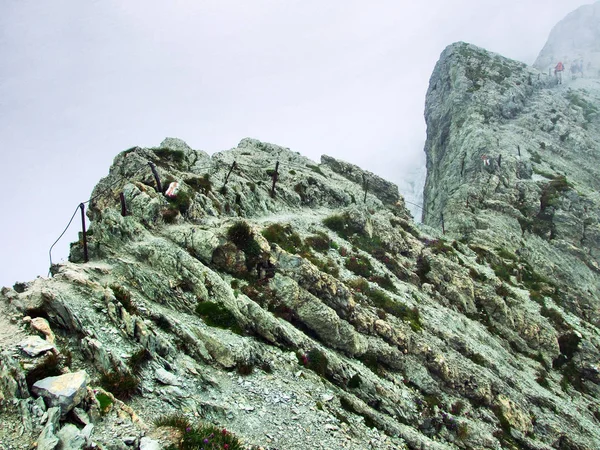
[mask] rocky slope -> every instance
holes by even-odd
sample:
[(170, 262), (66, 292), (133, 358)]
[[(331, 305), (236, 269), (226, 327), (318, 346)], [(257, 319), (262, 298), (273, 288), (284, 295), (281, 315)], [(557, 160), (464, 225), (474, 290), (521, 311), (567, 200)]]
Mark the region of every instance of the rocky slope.
[[(445, 49), (432, 75), (426, 103), (428, 176), (425, 188), (424, 223), (437, 227), (444, 226), (447, 234), (474, 249), (480, 248), (480, 260), (488, 261), (503, 283), (501, 300), (491, 308), (475, 296), (477, 307), (485, 313), (485, 320), (503, 310), (505, 330), (495, 330), (509, 340), (514, 351), (529, 353), (534, 349), (528, 341), (524, 347), (508, 336), (514, 333), (527, 341), (527, 328), (515, 321), (514, 317), (547, 319), (555, 334), (560, 353), (545, 370), (562, 376), (561, 385), (567, 393), (569, 382), (576, 392), (571, 398), (593, 405), (598, 403), (597, 371), (600, 358), (598, 343), (600, 319), (599, 278), (600, 211), (598, 193), (599, 168), (595, 163), (600, 153), (597, 143), (600, 137), (600, 82), (593, 78), (566, 80), (560, 86), (554, 77), (468, 44), (458, 43)], [(593, 443), (581, 444), (585, 448), (598, 448), (598, 440)]]
[[(395, 186), (350, 164), (324, 157), (319, 165), (285, 148), (246, 139), (236, 148), (210, 157), (170, 138), (154, 149), (133, 148), (117, 156), (108, 176), (97, 185), (90, 204), (89, 263), (82, 260), (82, 242), (72, 244), (71, 262), (53, 267), (54, 277), (2, 289), (2, 302), (16, 331), (42, 336), (40, 355), (31, 357), (17, 346), (7, 345), (2, 354), (2, 420), (13, 425), (0, 431), (0, 440), (6, 448), (25, 448), (37, 439), (38, 448), (158, 448), (178, 440), (176, 431), (155, 427), (155, 419), (175, 412), (231, 430), (249, 447), (289, 449), (320, 448), (551, 448), (594, 448), (599, 443), (598, 378), (595, 325), (554, 303), (556, 285), (509, 249), (496, 250), (494, 246), (443, 238), (433, 229), (419, 229), (408, 214)], [(68, 398), (57, 408), (49, 393), (45, 403), (34, 393), (45, 376), (83, 372), (76, 399)], [(550, 306), (548, 318), (532, 298), (533, 292)], [(163, 187), (159, 192), (148, 163), (155, 163)], [(163, 194), (173, 180), (180, 188), (172, 198)], [(278, 160), (278, 178), (271, 197), (273, 171)], [(123, 192), (127, 211), (123, 217), (118, 195)], [(551, 368), (555, 361), (564, 361), (562, 368)], [(521, 274), (508, 273), (519, 266)]]

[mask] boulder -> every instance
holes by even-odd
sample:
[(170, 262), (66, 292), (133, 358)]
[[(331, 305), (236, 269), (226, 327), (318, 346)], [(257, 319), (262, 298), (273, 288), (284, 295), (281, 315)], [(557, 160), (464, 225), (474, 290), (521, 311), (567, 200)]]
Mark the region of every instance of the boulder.
[(55, 377), (48, 377), (36, 382), (32, 388), (32, 392), (44, 398), (49, 407), (59, 407), (61, 411), (61, 416), (65, 417), (67, 413), (80, 403), (85, 396), (87, 391), (86, 389), (89, 377), (85, 371), (74, 372)]

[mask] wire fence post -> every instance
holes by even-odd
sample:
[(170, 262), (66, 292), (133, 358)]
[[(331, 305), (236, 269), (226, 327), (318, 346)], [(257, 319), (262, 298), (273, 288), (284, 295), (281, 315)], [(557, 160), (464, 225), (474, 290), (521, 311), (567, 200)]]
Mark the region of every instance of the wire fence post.
[(500, 169), (501, 165), (502, 155), (500, 154), (499, 153), (498, 160), (498, 166)]
[(445, 232), (445, 227), (444, 216), (442, 212), (441, 215), (441, 222), (443, 234), (445, 235), (446, 231)]
[(234, 161), (229, 171), (226, 176), (223, 186), (224, 188), (227, 185), (230, 175), (236, 166), (236, 161)]
[(80, 203), (81, 214), (82, 222), (82, 239), (83, 243), (84, 261), (86, 264), (89, 260), (88, 256), (87, 239), (86, 231), (85, 214), (85, 207), (84, 203)]
[(363, 180), (364, 196), (363, 203), (366, 203), (368, 188), (368, 181), (363, 172), (362, 176)]
[(275, 186), (278, 179), (278, 173), (279, 161), (276, 162), (275, 170), (272, 176), (272, 187), (270, 193), (271, 198), (274, 198), (275, 196)]
[(158, 172), (157, 173), (156, 166), (151, 162), (148, 163), (151, 169), (156, 182), (158, 191), (161, 192), (162, 192), (162, 187)]
[(124, 194), (122, 191), (119, 195), (120, 199), (121, 207), (121, 214), (123, 217), (127, 216), (127, 211)]

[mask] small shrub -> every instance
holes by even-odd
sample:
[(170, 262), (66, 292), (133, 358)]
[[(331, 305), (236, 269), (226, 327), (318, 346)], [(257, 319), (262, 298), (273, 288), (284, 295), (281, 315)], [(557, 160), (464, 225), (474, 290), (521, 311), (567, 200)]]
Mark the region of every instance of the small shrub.
[(348, 382), (348, 388), (353, 389), (359, 388), (362, 383), (362, 380), (359, 374), (358, 373), (354, 375), (353, 375)]
[(427, 274), (431, 271), (431, 267), (429, 261), (425, 256), (421, 254), (417, 259), (417, 268), (416, 273), (420, 280), (422, 284), (427, 283), (428, 281)]
[(365, 257), (361, 255), (353, 256), (345, 261), (345, 267), (351, 271), (355, 274), (359, 276), (368, 277), (371, 275), (373, 268), (369, 260)]
[(169, 148), (158, 148), (153, 150), (156, 156), (162, 159), (165, 159), (172, 162), (177, 163), (181, 163), (185, 160), (185, 155), (183, 151), (179, 150), (173, 150)]
[(312, 370), (316, 373), (323, 377), (327, 375), (328, 364), (328, 360), (325, 354), (321, 351), (317, 349), (311, 349), (306, 356), (307, 360), (307, 367)]
[(507, 297), (512, 295), (512, 292), (508, 289), (504, 283), (503, 283), (496, 287), (496, 294), (502, 297)]
[(458, 424), (458, 427), (456, 432), (457, 434), (457, 438), (463, 441), (468, 438), (469, 434), (468, 424), (466, 422), (462, 422)]
[(487, 280), (487, 278), (485, 274), (479, 272), (473, 268), (470, 268), (469, 270), (469, 274), (472, 279), (476, 281), (482, 282), (486, 282)]
[(154, 424), (157, 428), (162, 427), (170, 427), (185, 432), (186, 429), (191, 427), (191, 422), (181, 413), (170, 414), (171, 415), (162, 416), (155, 420)]
[(127, 400), (134, 395), (139, 385), (140, 381), (138, 378), (131, 374), (127, 373), (121, 373), (117, 371), (112, 371), (110, 372), (104, 372), (101, 376), (99, 384), (107, 391), (112, 393), (117, 398), (123, 401)]
[(307, 237), (305, 240), (306, 245), (315, 250), (324, 253), (328, 251), (331, 245), (329, 238), (326, 234), (322, 232), (318, 232), (318, 233), (312, 236)]
[(220, 304), (208, 301), (204, 301), (197, 304), (195, 312), (209, 326), (218, 328), (229, 329), (236, 332), (240, 331), (238, 323), (234, 315), (226, 308)]
[(258, 245), (255, 241), (253, 237), (251, 228), (246, 222), (240, 221), (233, 225), (228, 229), (227, 236), (229, 240), (235, 244), (238, 248), (246, 253), (248, 251), (252, 253), (257, 252), (256, 248)]
[(133, 373), (139, 376), (144, 366), (152, 359), (152, 354), (145, 348), (143, 348), (138, 351), (134, 353), (129, 359), (129, 366)]
[(245, 221), (240, 221), (230, 227), (227, 233), (228, 239), (235, 244), (237, 248), (244, 252), (246, 259), (246, 265), (248, 269), (254, 267), (257, 263), (262, 252), (260, 247), (254, 238), (250, 227)]
[(236, 370), (239, 375), (246, 376), (252, 374), (254, 367), (251, 363), (242, 362), (238, 362), (236, 365)]
[(178, 450), (196, 450), (200, 449), (207, 450), (243, 450), (244, 448), (241, 442), (229, 431), (213, 425), (201, 423), (194, 426), (181, 414), (178, 414), (157, 419), (154, 424), (158, 427), (171, 427), (177, 429), (181, 434), (181, 438), (177, 444), (172, 447)]
[(504, 248), (495, 248), (497, 255), (501, 257), (501, 258), (508, 259), (513, 261), (517, 261), (518, 259), (516, 255)]
[(385, 276), (375, 276), (371, 277), (371, 281), (372, 281), (376, 283), (382, 288), (388, 291), (395, 293), (397, 292), (397, 289), (394, 284), (392, 280), (388, 274), (383, 275)]
[(296, 175), (296, 171), (292, 169), (293, 170), (289, 170), (288, 173), (291, 175)]
[(416, 332), (422, 330), (422, 325), (418, 308), (409, 308), (405, 305), (393, 300), (384, 292), (378, 289), (372, 289), (366, 280), (359, 278), (348, 283), (348, 285), (357, 291), (365, 295), (372, 303), (375, 307), (380, 308), (387, 313), (391, 314), (409, 323), (412, 330)]
[(429, 395), (425, 395), (423, 399), (429, 409), (432, 409), (437, 406), (438, 408), (442, 409), (442, 402), (440, 398), (436, 395), (434, 394), (427, 394)]
[(172, 208), (166, 208), (168, 209), (164, 209), (160, 212), (164, 222), (168, 224), (171, 224), (175, 223), (177, 218), (179, 214), (179, 210)]
[(572, 359), (574, 355), (577, 351), (579, 349), (579, 345), (581, 341), (581, 337), (574, 332), (570, 332), (563, 335), (558, 338), (559, 347), (561, 354), (565, 355), (568, 360)]
[(262, 231), (262, 235), (271, 243), (276, 244), (289, 253), (295, 254), (303, 249), (302, 241), (299, 235), (294, 231), (290, 225), (273, 224)]
[(186, 181), (184, 182), (197, 191), (203, 193), (201, 194), (207, 195), (211, 192), (212, 188), (212, 184), (209, 174), (206, 174), (201, 177), (195, 177), (184, 180)]
[(345, 234), (345, 230), (347, 226), (347, 221), (345, 216), (339, 215), (333, 215), (328, 217), (323, 220), (323, 224), (330, 229), (335, 232), (341, 235)]
[(429, 246), (434, 254), (439, 255), (452, 255), (456, 254), (455, 250), (452, 246), (448, 245), (442, 240), (435, 240), (430, 243)]

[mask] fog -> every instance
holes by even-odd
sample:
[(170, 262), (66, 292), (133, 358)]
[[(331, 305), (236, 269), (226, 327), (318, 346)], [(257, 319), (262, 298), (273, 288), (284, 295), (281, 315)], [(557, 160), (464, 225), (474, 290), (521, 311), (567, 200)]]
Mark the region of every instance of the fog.
[[(323, 153), (357, 164), (398, 184), (409, 200), (417, 204), (423, 176), (425, 130), (423, 107), (429, 77), (442, 50), (453, 41), (466, 41), (531, 65), (543, 46), (552, 27), (569, 12), (590, 1), (494, 0), (466, 0), (407, 2), (392, 0), (351, 1), (277, 0), (180, 0), (162, 1), (0, 0), (0, 125), (4, 194), (2, 198), (0, 286), (48, 274), (48, 249), (63, 230), (78, 204), (88, 199), (95, 183), (105, 175), (116, 153), (133, 146), (157, 146), (166, 136), (183, 138), (192, 148), (213, 152), (235, 147), (242, 138), (250, 137), (285, 146), (317, 161)], [(80, 224), (77, 220), (52, 252), (55, 263), (67, 258), (69, 242), (75, 240)]]

